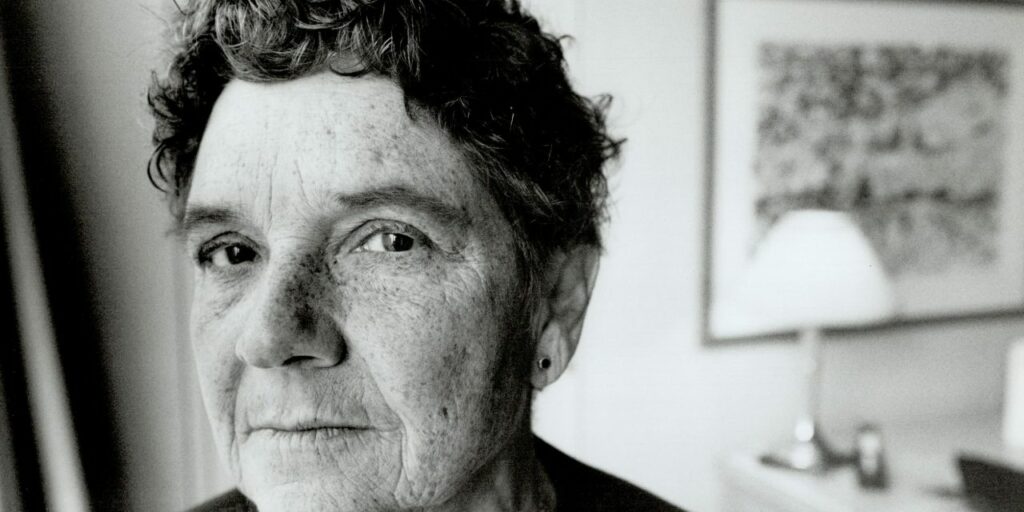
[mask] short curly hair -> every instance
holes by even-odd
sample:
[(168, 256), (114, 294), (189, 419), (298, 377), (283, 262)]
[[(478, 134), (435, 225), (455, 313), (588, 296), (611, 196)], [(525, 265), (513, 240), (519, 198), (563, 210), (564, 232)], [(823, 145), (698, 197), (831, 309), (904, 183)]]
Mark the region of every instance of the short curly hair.
[(330, 68), (340, 54), (356, 58), (360, 69), (334, 70), (348, 75), (375, 74), (388, 77), (402, 88), (409, 116), (430, 116), (462, 151), (513, 227), (520, 256), (528, 270), (534, 271), (555, 252), (586, 244), (600, 246), (599, 228), (604, 219), (607, 193), (604, 165), (619, 154), (621, 141), (608, 135), (604, 116), (611, 98), (588, 99), (574, 92), (567, 78), (560, 39), (542, 31), (536, 19), (523, 10), (517, 0), (193, 0), (178, 10), (173, 59), (165, 76), (154, 75), (147, 98), (156, 121), (148, 173), (155, 186), (165, 192), (174, 218), (181, 221), (197, 151), (213, 105), (228, 80), (281, 81)]

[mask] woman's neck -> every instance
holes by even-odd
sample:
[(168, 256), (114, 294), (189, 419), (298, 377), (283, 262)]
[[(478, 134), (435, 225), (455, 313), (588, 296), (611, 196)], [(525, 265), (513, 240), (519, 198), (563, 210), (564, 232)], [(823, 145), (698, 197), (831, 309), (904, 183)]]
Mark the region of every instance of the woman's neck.
[(481, 469), (467, 487), (466, 492), (461, 493), (440, 507), (432, 508), (429, 512), (555, 512), (555, 492), (548, 477), (536, 456), (533, 436), (528, 428), (523, 428), (511, 441), (492, 461)]

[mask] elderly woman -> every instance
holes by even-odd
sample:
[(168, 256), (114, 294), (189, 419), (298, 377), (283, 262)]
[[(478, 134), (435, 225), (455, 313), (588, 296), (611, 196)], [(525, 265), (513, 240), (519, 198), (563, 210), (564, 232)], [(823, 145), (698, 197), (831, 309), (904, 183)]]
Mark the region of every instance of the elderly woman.
[(205, 404), (220, 449), (239, 487), (197, 510), (482, 511), (677, 510), (640, 489), (568, 458), (530, 434), (531, 395), (559, 378), (574, 353), (597, 268), (600, 220), (606, 193), (603, 165), (617, 153), (618, 143), (606, 134), (601, 106), (576, 94), (567, 82), (560, 45), (512, 0), (197, 0), (181, 7), (176, 54), (167, 74), (154, 82), (149, 97), (157, 121), (149, 175), (166, 194), (195, 267), (192, 336)]

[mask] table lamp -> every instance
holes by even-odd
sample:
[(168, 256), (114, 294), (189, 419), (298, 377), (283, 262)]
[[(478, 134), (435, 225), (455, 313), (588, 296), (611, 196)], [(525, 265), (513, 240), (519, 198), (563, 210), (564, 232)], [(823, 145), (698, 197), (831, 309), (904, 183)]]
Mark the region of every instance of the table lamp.
[(798, 331), (802, 354), (806, 357), (804, 405), (795, 425), (793, 444), (786, 449), (763, 456), (762, 461), (768, 464), (809, 472), (822, 472), (842, 462), (843, 458), (837, 455), (822, 438), (817, 421), (820, 383), (820, 342), (822, 329), (871, 325), (891, 318), (895, 313), (895, 301), (892, 286), (873, 247), (853, 219), (845, 212), (825, 210), (796, 210), (784, 214), (769, 230), (756, 248), (733, 296), (733, 304), (746, 318), (747, 327), (756, 326), (764, 333)]

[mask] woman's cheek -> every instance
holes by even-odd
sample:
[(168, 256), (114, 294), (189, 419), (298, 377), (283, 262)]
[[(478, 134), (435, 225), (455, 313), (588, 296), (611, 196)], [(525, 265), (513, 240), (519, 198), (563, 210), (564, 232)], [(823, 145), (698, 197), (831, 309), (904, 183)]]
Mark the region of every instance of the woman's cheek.
[(439, 307), (447, 302), (448, 291), (452, 286), (452, 270), (438, 257), (427, 255), (401, 257), (373, 254), (353, 254), (343, 258), (335, 258), (332, 273), (334, 292), (334, 310), (344, 331), (362, 327), (361, 323), (369, 320), (375, 323), (374, 327), (386, 332), (408, 330), (413, 332), (430, 324), (437, 324), (453, 313)]
[(447, 309), (444, 290), (439, 287), (424, 284), (424, 277), (393, 277), (388, 279), (353, 279), (341, 292), (340, 325), (353, 351), (380, 362), (382, 372), (407, 374), (429, 369), (410, 366), (420, 364), (431, 366), (430, 356), (445, 351), (445, 345), (451, 342), (450, 322), (458, 313)]
[[(233, 325), (232, 317), (237, 315), (239, 306), (251, 291), (256, 275), (252, 272), (230, 277), (217, 276), (197, 268), (193, 282), (193, 300), (191, 326), (197, 326), (204, 331), (220, 329), (229, 329), (241, 326)], [(226, 339), (235, 339), (232, 335)], [(213, 336), (203, 336), (208, 339)]]
[(448, 396), (457, 379), (472, 366), (469, 355), (474, 349), (484, 350), (479, 339), (480, 330), (489, 323), (489, 315), (479, 315), (482, 303), (489, 302), (474, 272), (454, 273), (435, 270), (414, 274), (392, 275), (383, 279), (379, 273), (370, 272), (346, 276), (338, 292), (345, 306), (338, 308), (346, 313), (339, 320), (353, 353), (367, 361), (383, 393), (403, 402), (436, 401), (442, 396)]
[(244, 322), (242, 307), (249, 287), (240, 282), (226, 283), (207, 276), (198, 276), (194, 282), (191, 318), (191, 338), (204, 405), (211, 420), (214, 434), (218, 439), (217, 448), (228, 451), (222, 455), (233, 471), (237, 471), (234, 414), (238, 386), (244, 366), (235, 354), (235, 342), (242, 333)]

